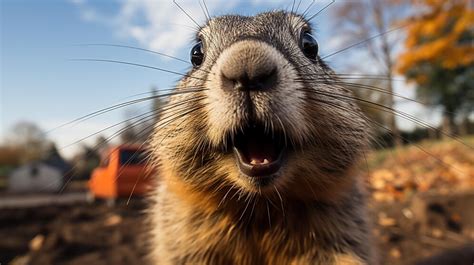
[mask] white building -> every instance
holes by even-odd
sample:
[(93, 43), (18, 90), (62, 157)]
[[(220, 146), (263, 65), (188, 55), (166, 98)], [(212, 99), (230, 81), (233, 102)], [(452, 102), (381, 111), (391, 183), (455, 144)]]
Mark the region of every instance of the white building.
[(8, 179), (8, 190), (11, 192), (29, 192), (33, 193), (40, 192), (57, 192), (61, 190), (63, 183), (63, 174), (59, 168), (51, 166), (45, 163), (41, 162), (33, 162), (22, 166), (13, 171), (10, 175)]

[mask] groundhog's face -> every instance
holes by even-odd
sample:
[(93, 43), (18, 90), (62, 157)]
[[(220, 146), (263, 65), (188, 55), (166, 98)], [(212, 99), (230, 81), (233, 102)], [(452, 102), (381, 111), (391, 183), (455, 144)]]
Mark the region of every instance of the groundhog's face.
[(270, 12), (251, 17), (235, 16), (225, 16), (212, 19), (197, 34), (196, 45), (190, 53), (194, 67), (180, 83), (177, 91), (182, 93), (171, 98), (157, 127), (154, 142), (154, 153), (159, 161), (162, 177), (171, 183), (181, 183), (200, 191), (222, 194), (231, 189), (260, 194), (277, 193), (281, 196), (321, 198), (340, 189), (346, 184), (351, 184), (349, 172), (367, 146), (367, 125), (360, 111), (353, 102), (351, 93), (343, 87), (332, 72), (318, 56), (318, 45), (308, 24), (302, 17), (284, 12)]

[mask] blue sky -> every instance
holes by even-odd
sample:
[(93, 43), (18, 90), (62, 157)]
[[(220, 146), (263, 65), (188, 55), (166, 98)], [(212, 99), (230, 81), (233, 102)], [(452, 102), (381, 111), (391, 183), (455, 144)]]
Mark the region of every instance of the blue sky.
[[(34, 0), (1, 0), (1, 52), (0, 139), (5, 140), (12, 125), (19, 121), (33, 121), (46, 131), (93, 111), (122, 101), (131, 95), (149, 91), (152, 85), (162, 89), (172, 87), (179, 76), (136, 67), (93, 62), (78, 62), (67, 60), (73, 58), (93, 58), (121, 60), (160, 67), (181, 72), (185, 72), (189, 65), (136, 50), (95, 46), (78, 46), (79, 44), (102, 43), (128, 45), (159, 51), (187, 60), (195, 25), (170, 1), (143, 1), (123, 0), (119, 1), (53, 0), (40, 1)], [(126, 117), (127, 110), (122, 109), (73, 126), (67, 126), (47, 135), (61, 146), (65, 146), (81, 138), (122, 120)], [(260, 0), (238, 1), (234, 0), (220, 1), (207, 0), (207, 4), (211, 14), (215, 15), (227, 13), (254, 14), (264, 10), (279, 8), (289, 8), (291, 1), (264, 1)], [(323, 12), (315, 21), (317, 28), (317, 35), (323, 55), (341, 48), (341, 37), (330, 33), (332, 28), (330, 12)], [(197, 21), (203, 21), (204, 17), (197, 0), (189, 1), (178, 1)], [(330, 1), (319, 1), (312, 9), (314, 13)], [(147, 109), (146, 105), (132, 107), (128, 113)], [(62, 151), (68, 155), (75, 151), (75, 146)], [(337, 70), (337, 59), (330, 62)], [(310, 1), (303, 1), (305, 7)], [(111, 129), (106, 135), (115, 132)]]

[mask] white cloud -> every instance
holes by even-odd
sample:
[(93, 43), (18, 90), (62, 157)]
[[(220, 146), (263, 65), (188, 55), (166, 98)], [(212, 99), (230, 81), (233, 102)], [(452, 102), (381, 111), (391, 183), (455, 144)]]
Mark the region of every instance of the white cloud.
[(84, 4), (85, 2), (85, 0), (70, 0), (71, 3), (78, 5)]
[[(184, 13), (171, 3), (166, 3), (154, 1), (130, 1), (124, 2), (117, 20), (120, 32), (125, 36), (129, 36), (135, 39), (142, 45), (148, 48), (162, 52), (170, 55), (174, 55), (190, 41), (191, 32), (182, 28), (179, 24), (185, 24), (194, 23), (188, 19)], [(186, 5), (186, 10), (201, 23), (202, 18), (197, 14), (202, 14), (195, 4), (190, 6)]]
[(107, 18), (100, 14), (93, 8), (89, 6), (87, 0), (69, 0), (69, 2), (76, 6), (79, 10), (81, 18), (85, 21), (90, 22), (96, 22), (105, 23), (107, 22)]

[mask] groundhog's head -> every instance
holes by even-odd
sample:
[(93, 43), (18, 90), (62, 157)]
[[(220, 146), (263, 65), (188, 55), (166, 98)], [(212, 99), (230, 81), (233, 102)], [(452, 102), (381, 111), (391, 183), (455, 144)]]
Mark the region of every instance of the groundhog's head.
[(196, 44), (191, 52), (191, 60), (194, 66), (178, 85), (177, 92), (165, 108), (153, 139), (153, 152), (157, 158), (161, 177), (171, 185), (187, 188), (187, 192), (197, 192), (221, 199), (232, 190), (243, 193), (269, 196), (275, 195), (305, 200), (329, 198), (352, 184), (351, 170), (366, 149), (368, 138), (368, 126), (362, 114), (352, 98), (352, 94), (346, 89), (318, 55), (318, 46), (310, 25), (301, 16), (285, 12), (269, 12), (250, 17), (229, 15), (212, 19), (196, 33)]

